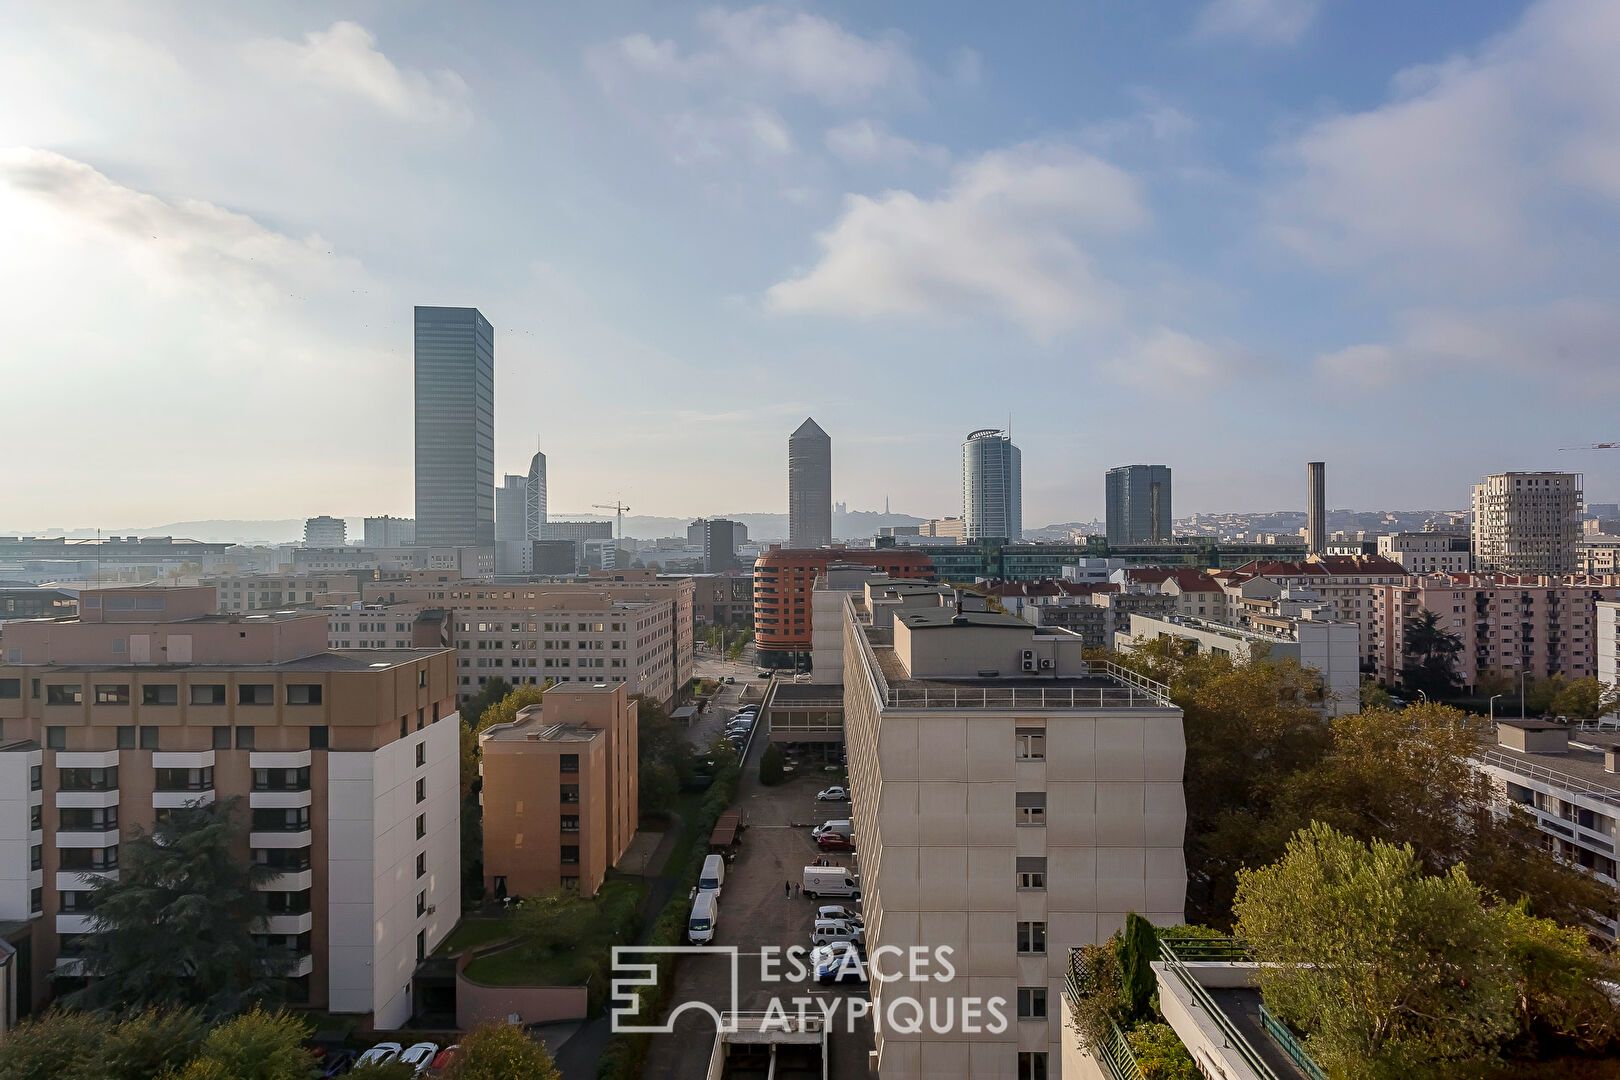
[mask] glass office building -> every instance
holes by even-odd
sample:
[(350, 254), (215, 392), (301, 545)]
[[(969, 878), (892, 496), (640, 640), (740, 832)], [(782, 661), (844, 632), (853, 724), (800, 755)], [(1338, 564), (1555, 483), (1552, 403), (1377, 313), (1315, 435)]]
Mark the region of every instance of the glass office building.
[(488, 545), (494, 543), (493, 328), (476, 308), (415, 307), (415, 475), (416, 543), (423, 545)]

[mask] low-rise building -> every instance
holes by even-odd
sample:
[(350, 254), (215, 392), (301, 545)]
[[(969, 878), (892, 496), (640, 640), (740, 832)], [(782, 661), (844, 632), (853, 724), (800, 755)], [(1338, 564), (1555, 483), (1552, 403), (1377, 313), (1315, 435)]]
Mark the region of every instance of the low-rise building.
[(1466, 573), (1472, 569), (1472, 557), (1468, 538), (1432, 532), (1400, 532), (1378, 536), (1377, 541), (1377, 555), (1398, 565), (1411, 574), (1445, 573), (1449, 574)]
[(415, 545), (415, 520), (411, 518), (402, 518), (383, 515), (376, 517), (367, 517), (363, 519), (363, 546), (373, 548), (394, 548)]
[(594, 896), (609, 869), (620, 860), (633, 837), (639, 816), (637, 704), (629, 699), (624, 683), (554, 685), (544, 693), (541, 704), (523, 708), (512, 723), (495, 725), (480, 733), (484, 853), (483, 866), (486, 890), (498, 898), (545, 895), (561, 887)]
[(1620, 536), (1609, 536), (1598, 534), (1589, 534), (1576, 545), (1577, 573), (1583, 575), (1606, 575), (1620, 573)]
[(223, 614), (289, 608), (305, 605), (343, 603), (360, 598), (362, 582), (370, 582), (377, 576), (374, 570), (346, 572), (317, 572), (297, 574), (237, 574), (202, 577), (200, 585), (216, 589), (218, 613)]

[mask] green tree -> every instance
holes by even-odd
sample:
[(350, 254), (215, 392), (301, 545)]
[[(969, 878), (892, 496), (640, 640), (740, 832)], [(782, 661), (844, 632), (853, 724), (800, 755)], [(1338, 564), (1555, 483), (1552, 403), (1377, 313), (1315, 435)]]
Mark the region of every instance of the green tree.
[(680, 780), (674, 768), (662, 760), (644, 760), (639, 767), (638, 795), (641, 814), (663, 817), (673, 811), (680, 789)]
[(761, 755), (759, 769), (759, 778), (762, 785), (773, 786), (783, 783), (786, 778), (786, 757), (781, 748), (773, 742), (767, 746)]
[(345, 1080), (414, 1080), (419, 1075), (413, 1066), (395, 1060), (384, 1062), (375, 1062), (356, 1067), (343, 1074)]
[(308, 1080), (313, 1063), (310, 1052), (303, 1045), (311, 1030), (304, 1020), (285, 1012), (270, 1013), (256, 1007), (252, 1011), (226, 1021), (209, 1033), (196, 1057), (177, 1074), (178, 1080)]
[(482, 710), (475, 729), (475, 733), (481, 733), (494, 725), (515, 722), (518, 713), (528, 706), (540, 704), (545, 690), (551, 685), (548, 679), (544, 686), (523, 686), (512, 689), (493, 704)]
[(1203, 1080), (1196, 1063), (1169, 1025), (1164, 1023), (1145, 1023), (1126, 1032), (1126, 1038), (1144, 1080)]
[(1097, 945), (1080, 945), (1074, 960), (1078, 995), (1068, 998), (1071, 1020), (1083, 1047), (1094, 1054), (1109, 1042), (1113, 1028), (1126, 1020), (1127, 1006), (1121, 989), (1120, 938), (1116, 935)]
[(1119, 960), (1121, 976), (1121, 994), (1128, 1018), (1134, 1022), (1148, 1014), (1152, 997), (1157, 987), (1157, 979), (1150, 965), (1159, 958), (1158, 935), (1151, 923), (1136, 912), (1129, 912), (1121, 937)]
[(1553, 714), (1584, 719), (1593, 719), (1610, 714), (1615, 710), (1618, 700), (1614, 685), (1602, 683), (1593, 676), (1569, 681), (1551, 700), (1547, 710)]
[(109, 1031), (103, 1043), (98, 1075), (106, 1080), (148, 1080), (167, 1071), (178, 1069), (198, 1052), (208, 1032), (206, 1023), (194, 1009), (168, 1010), (149, 1009), (126, 1016)]
[(508, 1024), (486, 1023), (467, 1033), (460, 1041), (461, 1052), (444, 1074), (447, 1080), (560, 1080), (560, 1074), (545, 1046), (530, 1039), (521, 1028)]
[(1360, 680), (1359, 701), (1362, 710), (1377, 709), (1391, 709), (1396, 708), (1392, 694), (1372, 677), (1363, 673)]
[(1532, 917), (1523, 902), (1498, 908), (1494, 912), (1503, 931), (1515, 980), (1515, 994), (1520, 1030), (1516, 1048), (1528, 1056), (1549, 1048), (1590, 1055), (1612, 1052), (1619, 1035), (1616, 1006), (1604, 988), (1615, 983), (1618, 969), (1613, 951), (1594, 949), (1584, 929), (1559, 926), (1551, 920)]
[(23, 1021), (0, 1042), (0, 1080), (93, 1080), (99, 1076), (104, 1047), (113, 1024), (103, 1018), (92, 1014), (54, 1009), (35, 1018)]
[(1238, 929), (1261, 964), (1257, 977), (1265, 1001), (1275, 1014), (1306, 1033), (1306, 1048), (1333, 1079), (1440, 1077), (1451, 1064), (1482, 1059), (1516, 1031), (1515, 978), (1498, 921), (1481, 906), (1482, 894), (1461, 866), (1440, 875), (1426, 875), (1412, 848), (1374, 841), (1369, 847), (1319, 822), (1295, 836), (1276, 865), (1240, 873), (1235, 907)]
[(495, 677), (489, 679), (471, 699), (462, 706), (460, 713), (463, 720), (475, 731), (480, 730), (480, 720), (485, 710), (503, 700), (513, 688), (501, 677)]
[(253, 930), (268, 913), (264, 894), (257, 886), (276, 872), (240, 857), (247, 844), (239, 813), (239, 798), (174, 810), (148, 834), (137, 827), (123, 844), (119, 878), (97, 878), (90, 895), (90, 924), (96, 932), (85, 936), (84, 957), (88, 967), (103, 974), (65, 999), (70, 1006), (127, 1013), (157, 1007), (195, 1007), (208, 1017), (232, 1016), (254, 1002), (274, 997), (277, 977), (287, 962), (256, 943)]
[(1462, 650), (1462, 638), (1444, 629), (1436, 611), (1425, 610), (1407, 622), (1403, 659), (1402, 686), (1410, 692), (1423, 691), (1432, 697), (1454, 694), (1459, 685), (1454, 659)]

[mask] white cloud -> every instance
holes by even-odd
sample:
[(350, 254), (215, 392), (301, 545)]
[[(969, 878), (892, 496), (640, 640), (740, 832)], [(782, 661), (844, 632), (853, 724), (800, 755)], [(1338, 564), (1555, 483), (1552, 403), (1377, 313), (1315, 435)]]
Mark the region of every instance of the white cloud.
[(1582, 213), (1598, 213), (1612, 222), (1620, 194), (1620, 81), (1620, 6), (1606, 0), (1542, 0), (1516, 26), (1475, 55), (1404, 72), (1395, 81), (1392, 101), (1370, 111), (1336, 116), (1314, 124), (1280, 151), (1290, 175), (1272, 204), (1272, 230), (1284, 243), (1324, 268), (1372, 270), (1405, 287), (1430, 292), (1453, 288), (1460, 292), (1486, 284), (1515, 286), (1572, 268), (1589, 249), (1591, 230)]
[(739, 149), (755, 160), (779, 158), (793, 153), (795, 146), (792, 134), (781, 117), (772, 110), (756, 104), (727, 103), (724, 107), (709, 110), (691, 109), (677, 113), (668, 118), (665, 136), (672, 156), (680, 164), (729, 159)]
[(969, 47), (963, 47), (952, 53), (950, 68), (952, 78), (957, 84), (966, 87), (977, 87), (982, 80), (983, 69), (982, 58), (977, 51)]
[(1318, 373), (1331, 382), (1375, 389), (1387, 386), (1401, 369), (1401, 361), (1394, 350), (1385, 345), (1358, 344), (1318, 356), (1314, 362)]
[(942, 146), (920, 144), (890, 131), (880, 122), (862, 118), (828, 131), (824, 139), (828, 150), (841, 159), (852, 164), (901, 166), (920, 159), (942, 167), (949, 162), (949, 152)]
[(324, 31), (307, 32), (302, 43), (279, 38), (254, 40), (245, 48), (248, 61), (266, 77), (288, 79), (324, 91), (331, 91), (356, 97), (399, 119), (440, 123), (465, 116), (468, 86), (459, 74), (448, 69), (430, 73), (399, 67), (377, 48), (376, 36), (360, 24), (340, 20)]
[(1244, 41), (1254, 45), (1268, 47), (1292, 45), (1298, 41), (1315, 20), (1320, 10), (1322, 0), (1211, 0), (1198, 14), (1194, 31), (1201, 37)]
[(1149, 217), (1134, 179), (1113, 165), (1063, 146), (1032, 144), (989, 153), (956, 169), (948, 187), (933, 199), (896, 189), (875, 197), (847, 195), (843, 216), (818, 238), (823, 253), (814, 268), (768, 289), (767, 306), (779, 312), (825, 312), (864, 317), (958, 312), (965, 306), (987, 307), (1039, 334), (1110, 319), (1119, 306), (1118, 291), (1098, 274), (1080, 242), (1083, 237), (1124, 232), (1140, 227)]
[(1186, 387), (1211, 385), (1241, 369), (1250, 360), (1247, 351), (1234, 343), (1226, 341), (1213, 342), (1200, 339), (1161, 325), (1132, 338), (1115, 357), (1104, 365), (1104, 371), (1117, 381), (1146, 388)]
[(711, 9), (698, 17), (697, 24), (706, 44), (684, 53), (672, 40), (656, 41), (644, 33), (633, 34), (587, 52), (586, 64), (607, 87), (617, 87), (627, 73), (693, 84), (720, 84), (737, 93), (804, 95), (833, 107), (856, 104), (887, 95), (911, 100), (917, 93), (918, 71), (901, 36), (892, 33), (869, 38), (850, 32), (830, 19), (778, 6), (760, 6), (742, 10)]

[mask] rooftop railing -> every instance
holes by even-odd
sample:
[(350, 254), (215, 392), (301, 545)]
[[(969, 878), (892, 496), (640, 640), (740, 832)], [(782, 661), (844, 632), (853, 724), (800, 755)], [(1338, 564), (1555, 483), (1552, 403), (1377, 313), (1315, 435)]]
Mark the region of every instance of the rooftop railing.
[(1561, 771), (1550, 769), (1534, 761), (1493, 750), (1481, 750), (1476, 760), (1483, 764), (1541, 782), (1564, 791), (1597, 799), (1620, 807), (1620, 790), (1591, 782)]
[[(1165, 939), (1160, 941), (1160, 957), (1169, 972), (1179, 981), (1222, 1034), (1225, 1046), (1235, 1054), (1262, 1080), (1281, 1080), (1186, 965), (1187, 961), (1199, 962), (1211, 960), (1234, 961), (1247, 959), (1240, 943), (1231, 941), (1225, 943), (1237, 950), (1237, 955), (1210, 955), (1204, 943), (1194, 944), (1198, 939)], [(1178, 948), (1187, 948), (1190, 955), (1186, 961), (1179, 955)], [(1208, 945), (1218, 945), (1219, 941), (1211, 941)]]

